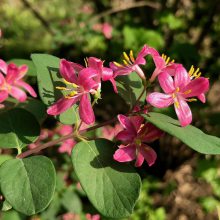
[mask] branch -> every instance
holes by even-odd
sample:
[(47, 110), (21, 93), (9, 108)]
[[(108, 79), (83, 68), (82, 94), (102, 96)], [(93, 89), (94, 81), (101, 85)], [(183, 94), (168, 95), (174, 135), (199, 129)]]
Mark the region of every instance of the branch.
[(101, 13), (97, 15), (92, 18), (91, 18), (90, 22), (94, 22), (95, 20), (99, 20), (99, 19), (108, 15), (109, 15), (123, 11), (133, 8), (135, 8), (147, 6), (153, 8), (157, 10), (159, 10), (161, 6), (159, 3), (153, 2), (139, 1), (141, 2), (135, 2), (131, 4), (125, 5), (125, 4), (121, 6), (116, 8), (112, 8)]
[(30, 10), (33, 14), (41, 23), (50, 34), (53, 35), (55, 34), (53, 30), (50, 25), (38, 11), (34, 8), (32, 6), (27, 0), (21, 0), (24, 6)]

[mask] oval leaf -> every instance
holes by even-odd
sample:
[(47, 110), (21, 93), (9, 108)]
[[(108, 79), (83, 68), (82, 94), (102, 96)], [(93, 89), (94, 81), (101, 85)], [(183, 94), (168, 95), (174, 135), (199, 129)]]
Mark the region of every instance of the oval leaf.
[[(65, 92), (60, 90), (56, 89), (57, 86), (64, 87), (66, 87), (59, 72), (59, 65), (60, 59), (54, 56), (45, 54), (32, 54), (31, 57), (34, 63), (37, 70), (37, 75), (39, 91), (40, 96), (42, 100), (48, 107), (50, 106), (56, 101), (60, 98), (65, 95)], [(76, 105), (56, 117), (59, 121), (65, 124), (73, 124), (77, 121), (76, 106)]]
[[(131, 108), (135, 105), (136, 101), (141, 93), (144, 87), (143, 87), (141, 78), (134, 72), (132, 72), (132, 73), (126, 76), (121, 76), (117, 77), (117, 79), (116, 84), (118, 89), (118, 93), (125, 101), (130, 107)], [(145, 99), (145, 98), (143, 95), (139, 103), (143, 104)]]
[(54, 193), (56, 180), (55, 175), (55, 170), (53, 165), (51, 161), (47, 157), (41, 156), (34, 156), (29, 158), (21, 159), (15, 159), (9, 160), (3, 163), (0, 167), (0, 184), (1, 190), (3, 194), (7, 201), (11, 204), (13, 208), (22, 213), (26, 215), (32, 215), (42, 211), (47, 207), (51, 200)]
[(196, 151), (200, 153), (207, 154), (220, 154), (220, 138), (213, 136), (205, 134), (204, 132), (197, 128), (191, 125), (189, 125), (185, 127), (181, 127), (179, 122), (168, 116), (158, 113), (152, 112), (147, 115), (143, 115), (147, 121), (151, 122), (153, 124), (157, 127), (173, 136), (177, 137), (179, 139), (188, 146)]
[(1, 113), (0, 116), (0, 148), (16, 148), (21, 149), (27, 145), (35, 141), (38, 137), (40, 133), (40, 127), (36, 119), (32, 114), (27, 111), (23, 109), (12, 109), (12, 110), (5, 112)]
[(113, 160), (114, 148), (114, 143), (104, 139), (98, 139), (94, 141), (84, 142), (78, 143), (74, 148), (72, 152), (72, 159), (75, 171), (79, 179), (82, 186), (91, 202), (96, 208), (99, 212), (105, 216), (113, 218), (120, 218), (129, 216), (132, 212), (135, 204), (138, 198), (140, 192), (141, 184), (140, 178), (133, 168), (129, 164), (119, 163)]

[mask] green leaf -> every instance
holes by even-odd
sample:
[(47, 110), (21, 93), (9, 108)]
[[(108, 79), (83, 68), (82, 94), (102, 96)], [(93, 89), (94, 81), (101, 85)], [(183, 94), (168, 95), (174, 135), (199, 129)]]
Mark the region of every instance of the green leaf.
[(98, 139), (94, 141), (84, 142), (79, 142), (74, 148), (72, 152), (72, 159), (75, 171), (80, 181), (82, 187), (86, 193), (89, 199), (96, 209), (102, 214), (107, 217), (114, 218), (120, 218), (129, 216), (132, 212), (135, 204), (138, 198), (140, 192), (141, 184), (140, 178), (133, 168), (128, 164), (120, 163), (113, 160), (114, 148), (114, 143), (104, 139)]
[[(136, 102), (144, 87), (143, 87), (141, 78), (134, 72), (132, 72), (132, 73), (126, 76), (121, 76), (117, 77), (117, 81), (116, 82), (118, 90), (118, 94), (123, 98), (128, 105), (132, 108)], [(142, 96), (140, 103), (143, 104), (144, 102), (145, 96)]]
[(143, 115), (147, 121), (151, 122), (153, 124), (157, 127), (171, 135), (178, 138), (179, 139), (188, 146), (196, 151), (200, 153), (207, 154), (220, 154), (220, 138), (206, 134), (199, 129), (191, 125), (189, 125), (185, 127), (181, 127), (178, 121), (171, 118), (171, 117), (158, 113), (152, 112), (147, 115)]
[(8, 63), (15, 63), (17, 66), (26, 65), (28, 66), (28, 70), (27, 75), (30, 76), (34, 76), (38, 75), (36, 73), (36, 69), (32, 61), (31, 60), (23, 59), (12, 59), (7, 62)]
[(68, 187), (67, 189), (62, 196), (61, 202), (64, 208), (69, 212), (76, 213), (76, 214), (80, 214), (82, 210), (82, 205), (81, 201), (79, 197), (74, 191), (72, 187)]
[(0, 210), (5, 211), (7, 211), (11, 209), (12, 209), (11, 203), (10, 205), (6, 200), (5, 200), (2, 205), (2, 209)]
[(32, 114), (27, 111), (23, 109), (12, 109), (12, 110), (5, 112), (1, 113), (0, 116), (0, 148), (14, 148), (21, 149), (27, 145), (35, 141), (38, 137), (40, 133), (40, 127), (36, 119)]
[(34, 156), (29, 158), (21, 159), (15, 159), (9, 160), (3, 163), (0, 167), (0, 185), (3, 195), (6, 199), (12, 206), (16, 210), (26, 215), (32, 215), (42, 211), (48, 206), (51, 200), (54, 193), (56, 180), (55, 170), (53, 165), (51, 161), (47, 157), (41, 156)]
[(10, 155), (6, 154), (2, 154), (1, 156), (0, 154), (0, 165), (7, 160), (14, 158)]
[[(45, 54), (32, 54), (31, 57), (34, 63), (37, 70), (37, 75), (39, 91), (40, 96), (42, 100), (48, 107), (50, 106), (60, 98), (64, 96), (66, 91), (62, 91), (55, 88), (58, 86), (63, 87), (66, 87), (59, 72), (59, 65), (60, 59), (54, 56)], [(73, 124), (77, 121), (78, 117), (78, 115), (76, 112), (77, 105), (75, 105), (60, 115), (55, 117), (64, 124)]]

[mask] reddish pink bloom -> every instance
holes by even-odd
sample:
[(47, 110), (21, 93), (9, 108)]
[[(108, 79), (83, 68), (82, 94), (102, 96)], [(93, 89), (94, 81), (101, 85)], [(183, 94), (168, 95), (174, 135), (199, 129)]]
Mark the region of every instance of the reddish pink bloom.
[(130, 51), (129, 57), (125, 52), (123, 53), (124, 57), (124, 61), (123, 59), (124, 64), (120, 64), (116, 62), (111, 62), (110, 65), (111, 68), (114, 72), (114, 78), (118, 76), (119, 75), (127, 75), (131, 73), (131, 72), (135, 72), (143, 79), (145, 79), (145, 75), (141, 68), (140, 69), (139, 65), (145, 65), (146, 63), (145, 56), (149, 54), (149, 49), (151, 48), (146, 45), (144, 45), (144, 46), (140, 52), (138, 54), (136, 59), (135, 59), (132, 51)]
[(112, 27), (109, 23), (106, 22), (102, 24), (102, 32), (106, 39), (111, 39), (112, 37), (112, 32), (113, 28)]
[(144, 120), (144, 118), (140, 116), (133, 116), (129, 118), (123, 115), (119, 115), (118, 118), (120, 122), (124, 129), (124, 130), (118, 133), (116, 137), (118, 139), (124, 142), (127, 145), (120, 145), (118, 150), (115, 153), (113, 157), (116, 161), (122, 162), (126, 162), (134, 160), (136, 157), (136, 161), (135, 166), (138, 167), (142, 165), (144, 161), (145, 160), (146, 160), (149, 166), (153, 165), (156, 159), (156, 152), (149, 146), (146, 144), (152, 142), (159, 138), (163, 133), (163, 132), (158, 129), (154, 126), (152, 124), (148, 123), (143, 124)]
[(51, 115), (57, 115), (62, 113), (68, 109), (79, 101), (79, 113), (81, 120), (87, 124), (93, 124), (95, 120), (95, 116), (90, 101), (89, 95), (96, 93), (100, 86), (100, 82), (95, 81), (95, 78), (97, 78), (97, 72), (92, 68), (84, 68), (80, 65), (70, 62), (64, 59), (62, 59), (60, 63), (60, 72), (66, 83), (71, 86), (71, 88), (57, 87), (58, 89), (62, 89), (70, 93), (66, 96), (60, 99), (54, 104), (48, 108), (47, 113)]
[[(73, 138), (69, 138), (71, 139), (68, 139), (62, 142), (61, 146), (58, 148), (58, 152), (61, 153), (68, 153), (70, 155), (72, 150), (76, 143), (74, 139)], [(57, 132), (59, 135), (64, 136), (69, 134), (73, 132), (73, 127), (69, 125), (61, 125)]]
[(62, 215), (62, 220), (80, 220), (80, 218), (81, 220), (80, 215), (72, 213), (66, 213)]
[(27, 65), (23, 65), (19, 67), (12, 63), (8, 64), (2, 60), (0, 58), (0, 103), (1, 103), (7, 99), (9, 95), (10, 95), (16, 99), (21, 102), (23, 102), (27, 99), (27, 95), (26, 94), (21, 88), (25, 89), (31, 96), (36, 97), (37, 95), (31, 86), (22, 80), (28, 69)]
[(89, 213), (86, 214), (86, 219), (89, 220), (100, 220), (101, 218), (99, 214), (92, 215)]
[(209, 79), (202, 77), (197, 77), (196, 79), (192, 79), (182, 65), (179, 65), (176, 69), (176, 71), (173, 78), (168, 72), (163, 72), (159, 74), (158, 79), (161, 87), (165, 93), (165, 94), (157, 92), (152, 93), (147, 96), (147, 101), (155, 107), (160, 108), (164, 108), (169, 106), (173, 104), (178, 118), (182, 127), (190, 124), (192, 120), (192, 114), (190, 109), (186, 101), (192, 101), (196, 100), (191, 97), (198, 97), (200, 100), (205, 102), (204, 93), (208, 92), (209, 86)]

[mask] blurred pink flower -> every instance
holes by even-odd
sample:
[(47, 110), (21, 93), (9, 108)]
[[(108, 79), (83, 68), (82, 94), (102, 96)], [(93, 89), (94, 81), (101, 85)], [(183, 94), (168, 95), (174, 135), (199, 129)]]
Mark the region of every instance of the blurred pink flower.
[(89, 213), (86, 214), (86, 219), (89, 220), (100, 220), (101, 218), (99, 214), (92, 215)]
[(117, 124), (113, 127), (109, 125), (105, 126), (101, 128), (102, 135), (100, 136), (106, 139), (113, 140), (115, 137), (117, 133), (123, 129), (121, 125), (122, 124), (117, 123), (119, 124)]
[(116, 161), (121, 162), (126, 162), (134, 160), (136, 157), (136, 161), (135, 166), (138, 167), (142, 165), (144, 161), (145, 160), (146, 160), (149, 166), (153, 165), (155, 161), (157, 156), (155, 151), (149, 146), (145, 143), (150, 143), (154, 141), (160, 137), (163, 133), (163, 132), (150, 123), (147, 123), (143, 124), (144, 120), (144, 118), (140, 116), (134, 116), (130, 117), (130, 118), (123, 115), (118, 115), (118, 119), (122, 126), (123, 126), (124, 130), (118, 133), (116, 137), (119, 140), (123, 141), (126, 145), (120, 145), (118, 150), (115, 153), (113, 157)]
[[(61, 153), (69, 153), (67, 154), (71, 155), (71, 152), (76, 143), (74, 139), (73, 138), (69, 138), (71, 139), (68, 139), (62, 142), (62, 143), (58, 149), (58, 152)], [(61, 125), (58, 129), (57, 133), (61, 136), (64, 136), (69, 134), (73, 132), (73, 127), (69, 125)]]
[(62, 215), (62, 220), (80, 220), (80, 218), (81, 220), (80, 215), (72, 213), (66, 213)]
[(110, 24), (106, 22), (102, 24), (102, 32), (106, 39), (111, 39), (112, 37), (112, 32), (113, 28), (111, 24), (110, 26)]
[(22, 80), (22, 79), (25, 75), (27, 72), (28, 68), (29, 67), (25, 65), (21, 65), (20, 67), (17, 66), (13, 63), (8, 64), (4, 61), (0, 59), (0, 103), (1, 103), (7, 99), (9, 95), (10, 95), (16, 99), (20, 102), (22, 102), (26, 101), (27, 97), (26, 93), (21, 89), (23, 89), (27, 91), (31, 96), (36, 97), (37, 97), (37, 95), (31, 86)]
[(189, 125), (192, 121), (192, 114), (187, 102), (193, 101), (197, 100), (190, 97), (198, 97), (201, 101), (205, 102), (204, 92), (205, 93), (209, 90), (209, 81), (207, 78), (196, 76), (196, 79), (190, 76), (182, 65), (179, 65), (176, 69), (176, 71), (173, 78), (168, 72), (161, 72), (158, 77), (159, 82), (161, 87), (166, 94), (157, 92), (152, 93), (147, 96), (147, 101), (155, 107), (160, 108), (164, 108), (169, 106), (173, 104), (178, 118), (180, 122), (181, 126), (185, 126)]
[(93, 79), (97, 78), (97, 72), (92, 68), (84, 68), (80, 65), (70, 62), (64, 59), (60, 60), (60, 72), (66, 83), (67, 84), (72, 86), (72, 88), (58, 87), (56, 88), (67, 91), (70, 93), (64, 97), (60, 99), (54, 104), (48, 108), (47, 113), (51, 115), (58, 115), (62, 113), (68, 109), (79, 101), (79, 113), (81, 120), (87, 124), (93, 124), (95, 120), (95, 116), (90, 101), (89, 94), (95, 94), (100, 86), (100, 82), (97, 82)]

